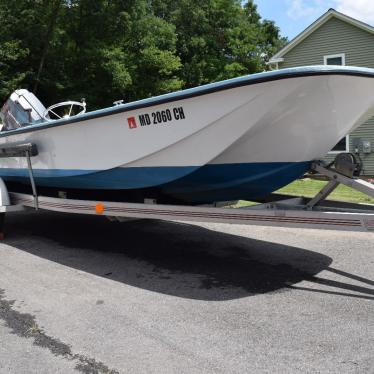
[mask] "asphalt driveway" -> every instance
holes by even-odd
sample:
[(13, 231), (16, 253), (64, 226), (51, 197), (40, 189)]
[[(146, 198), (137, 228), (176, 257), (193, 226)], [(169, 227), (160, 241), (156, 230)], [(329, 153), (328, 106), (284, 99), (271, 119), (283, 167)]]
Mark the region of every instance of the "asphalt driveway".
[(192, 373), (373, 373), (374, 365), (374, 233), (351, 233), (328, 231), (272, 228), (217, 224), (193, 224), (142, 220), (124, 223), (108, 222), (105, 218), (48, 213), (23, 212), (9, 215), (6, 222), (7, 236), (0, 244), (0, 373)]

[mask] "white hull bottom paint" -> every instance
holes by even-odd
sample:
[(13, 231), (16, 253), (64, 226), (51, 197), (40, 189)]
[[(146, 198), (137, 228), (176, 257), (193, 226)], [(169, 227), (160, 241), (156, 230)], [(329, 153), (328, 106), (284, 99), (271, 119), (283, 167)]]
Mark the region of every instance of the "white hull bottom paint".
[[(31, 159), (37, 186), (67, 189), (106, 190), (136, 192), (139, 197), (165, 196), (196, 203), (237, 199), (250, 199), (267, 194), (287, 184), (308, 170), (311, 161), (323, 157), (341, 138), (374, 114), (374, 69), (335, 67), (309, 67), (257, 74), (144, 100), (61, 120), (28, 125), (15, 130), (0, 133), (0, 145), (26, 142), (36, 144), (39, 154)], [(28, 171), (25, 159), (15, 157), (0, 160), (0, 176), (7, 181), (28, 182)]]

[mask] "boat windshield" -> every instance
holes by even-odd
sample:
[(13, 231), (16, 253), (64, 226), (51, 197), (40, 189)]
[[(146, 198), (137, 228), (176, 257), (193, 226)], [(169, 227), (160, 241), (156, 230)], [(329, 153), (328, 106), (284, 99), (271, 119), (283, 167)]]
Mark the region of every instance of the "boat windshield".
[(43, 118), (42, 116), (45, 110), (45, 108), (35, 95), (26, 90), (18, 90), (14, 92), (6, 102), (0, 112), (0, 117), (2, 124), (1, 131), (6, 131), (16, 129), (23, 126), (42, 122)]

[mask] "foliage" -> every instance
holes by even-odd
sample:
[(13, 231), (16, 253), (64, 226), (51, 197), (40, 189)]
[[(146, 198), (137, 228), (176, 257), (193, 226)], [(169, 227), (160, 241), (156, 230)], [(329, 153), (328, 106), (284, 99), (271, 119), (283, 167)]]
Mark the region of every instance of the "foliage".
[(130, 101), (206, 83), (264, 70), (268, 59), (285, 41), (280, 37), (278, 28), (270, 21), (261, 19), (252, 0), (244, 4), (238, 0), (120, 0), (20, 0), (14, 1), (0, 0), (0, 17), (2, 24), (0, 31), (0, 98), (3, 102), (16, 87), (23, 87), (35, 91), (46, 105), (62, 100), (86, 98), (90, 109), (109, 105), (120, 98)]

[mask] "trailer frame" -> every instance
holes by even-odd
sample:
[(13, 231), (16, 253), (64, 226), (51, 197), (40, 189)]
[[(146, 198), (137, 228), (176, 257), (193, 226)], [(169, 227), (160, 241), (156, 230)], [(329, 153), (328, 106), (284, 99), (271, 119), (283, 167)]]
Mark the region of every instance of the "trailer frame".
[(374, 232), (374, 205), (331, 201), (326, 201), (327, 196), (341, 183), (374, 197), (374, 185), (360, 179), (346, 176), (319, 161), (313, 163), (312, 170), (326, 177), (330, 181), (314, 198), (296, 197), (281, 195), (271, 195), (270, 201), (256, 205), (238, 208), (228, 207), (221, 207), (223, 202), (207, 206), (172, 205), (158, 204), (156, 200), (147, 199), (142, 203), (84, 200), (56, 197), (38, 196), (34, 185), (31, 194), (20, 193), (8, 191), (6, 184), (0, 179), (0, 238), (3, 238), (3, 229), (4, 217), (6, 213), (32, 208), (59, 212), (105, 216), (113, 220), (138, 219), (154, 219), (196, 222), (210, 222), (234, 224), (257, 225), (275, 227), (306, 228), (354, 231), (369, 231)]

